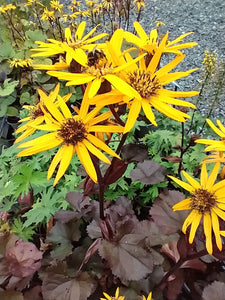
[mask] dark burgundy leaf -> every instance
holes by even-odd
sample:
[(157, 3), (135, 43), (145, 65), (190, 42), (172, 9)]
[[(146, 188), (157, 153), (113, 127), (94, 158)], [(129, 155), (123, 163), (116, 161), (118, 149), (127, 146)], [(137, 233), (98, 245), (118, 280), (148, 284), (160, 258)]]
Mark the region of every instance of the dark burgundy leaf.
[(154, 221), (163, 233), (168, 235), (181, 231), (182, 226), (184, 221), (188, 215), (188, 211), (178, 211), (174, 212), (172, 209), (172, 206), (177, 203), (184, 199), (185, 199), (185, 195), (182, 193), (178, 191), (168, 191), (166, 190), (161, 193), (160, 194), (154, 202), (152, 207), (150, 211), (150, 215), (151, 215)]
[(167, 299), (170, 300), (177, 300), (183, 286), (184, 280), (184, 272), (182, 269), (178, 269), (174, 274), (174, 279), (170, 278), (172, 279), (167, 282)]
[(128, 145), (124, 145), (121, 150), (121, 157), (126, 161), (129, 163), (132, 162), (141, 162), (148, 158), (148, 151), (145, 145), (137, 144), (126, 144)]
[(77, 241), (79, 240), (81, 235), (79, 227), (81, 222), (77, 221), (73, 221), (73, 222), (65, 224), (59, 223), (61, 222), (56, 222), (52, 229), (48, 235), (46, 241), (48, 243), (50, 242), (57, 246), (55, 248), (51, 253), (52, 258), (63, 259), (72, 253), (72, 243), (73, 241)]
[(182, 160), (183, 159), (177, 156), (169, 156), (167, 157), (161, 157), (162, 160), (164, 160), (175, 163), (180, 163)]
[(66, 196), (66, 201), (75, 208), (76, 208), (77, 211), (81, 212), (81, 209), (85, 207), (85, 206), (90, 204), (90, 199), (88, 197), (84, 197), (84, 195), (80, 193), (76, 192), (68, 192)]
[(22, 198), (20, 194), (18, 198), (18, 203), (21, 205), (28, 207), (31, 207), (33, 204), (33, 191), (31, 188), (31, 191), (30, 189), (26, 195), (25, 193), (23, 197)]
[(111, 269), (113, 274), (121, 279), (122, 281), (133, 280), (137, 281), (142, 279), (148, 274), (152, 272), (153, 268), (153, 258), (151, 253), (146, 249), (145, 244), (145, 237), (139, 234), (127, 234), (122, 237), (119, 241), (111, 243), (110, 241), (103, 240), (99, 247), (99, 253), (102, 258), (106, 259)]
[(224, 282), (214, 281), (212, 284), (205, 287), (202, 296), (203, 300), (224, 300), (225, 298), (225, 284)]
[(159, 183), (165, 180), (165, 178), (164, 174), (166, 170), (167, 169), (163, 166), (153, 161), (145, 160), (146, 161), (137, 164), (137, 169), (132, 170), (130, 174), (133, 181), (139, 181), (144, 184), (154, 184)]
[(119, 160), (113, 160), (112, 163), (107, 170), (104, 176), (104, 184), (109, 185), (115, 182), (123, 175), (126, 170), (128, 165), (125, 161)]
[(33, 274), (35, 272), (41, 267), (42, 252), (38, 250), (36, 246), (33, 243), (29, 242), (23, 242), (22, 240), (18, 240), (15, 246), (8, 249), (7, 249), (5, 258), (7, 261), (9, 273), (17, 277), (26, 277)]
[(81, 267), (80, 265), (79, 272), (82, 269), (83, 265), (87, 263), (91, 257), (92, 256), (95, 254), (98, 249), (100, 244), (101, 244), (102, 239), (100, 238), (99, 238), (95, 240), (88, 249), (85, 256), (83, 261), (82, 262)]
[(60, 274), (52, 273), (51, 272), (46, 274), (43, 278), (43, 283), (42, 288), (43, 298), (46, 300), (85, 300), (92, 294), (95, 289), (95, 284), (91, 278), (86, 272), (80, 273), (75, 277), (71, 278), (71, 277)]

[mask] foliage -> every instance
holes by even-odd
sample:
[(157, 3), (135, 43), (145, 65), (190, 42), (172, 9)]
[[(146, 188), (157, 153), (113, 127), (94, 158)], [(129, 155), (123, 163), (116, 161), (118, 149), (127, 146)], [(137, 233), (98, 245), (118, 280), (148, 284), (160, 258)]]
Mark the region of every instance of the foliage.
[[(191, 33), (183, 34), (176, 42), (167, 40), (167, 35), (160, 35), (160, 21), (148, 36), (138, 22), (134, 23), (136, 37), (129, 32), (131, 17), (139, 21), (145, 5), (143, 0), (103, 1), (72, 1), (68, 7), (55, 0), (47, 1), (27, 0), (26, 4), (14, 0), (15, 6), (1, 6), (0, 15), (1, 26), (0, 41), (3, 46), (0, 55), (0, 118), (20, 117), (22, 124), (10, 138), (12, 142), (23, 134), (24, 140), (7, 148), (3, 147), (0, 156), (0, 217), (1, 299), (68, 300), (100, 299), (102, 292), (107, 299), (124, 300), (119, 294), (118, 285), (127, 299), (138, 299), (143, 292), (151, 300), (151, 289), (155, 300), (165, 299), (169, 300), (197, 298), (210, 299), (216, 294), (218, 299), (222, 299), (224, 292), (224, 274), (221, 261), (225, 259), (224, 245), (218, 243), (224, 234), (224, 203), (220, 203), (220, 212), (213, 204), (213, 197), (221, 192), (225, 183), (218, 178), (218, 189), (213, 192), (206, 187), (216, 180), (214, 164), (207, 163), (207, 169), (212, 171), (211, 175), (200, 175), (200, 165), (211, 156), (204, 152), (205, 146), (194, 142), (200, 138), (220, 138), (221, 145), (225, 135), (225, 129), (218, 123), (221, 132), (206, 124), (205, 117), (198, 112), (189, 111), (186, 107), (195, 108), (192, 102), (201, 103), (209, 94), (213, 96), (207, 118), (219, 102), (224, 86), (224, 64), (216, 62), (216, 54), (205, 53), (199, 97), (188, 102), (176, 99), (197, 95), (198, 91), (182, 92), (175, 90), (171, 79), (186, 76), (192, 71), (169, 73), (184, 57), (181, 50), (186, 47), (193, 47), (196, 43), (183, 43), (182, 39)], [(190, 220), (198, 229), (191, 244), (190, 238), (194, 229), (183, 225), (190, 216), (187, 211), (172, 212), (177, 204), (185, 200), (194, 202), (195, 197), (200, 208), (190, 204), (190, 211), (198, 210), (204, 218), (203, 226), (198, 224), (197, 217)], [(172, 53), (176, 56), (168, 65), (161, 66), (161, 57)], [(214, 210), (219, 218), (218, 225), (214, 215), (208, 217), (207, 229), (213, 227), (212, 234), (206, 231), (206, 216)], [(32, 53), (40, 53), (43, 44), (49, 54), (44, 57), (30, 57)], [(179, 178), (184, 180), (182, 187), (191, 193), (187, 196), (178, 190)], [(222, 150), (218, 151), (217, 166), (225, 161)], [(99, 42), (95, 30), (101, 36), (103, 31), (110, 34)], [(212, 244), (212, 255), (208, 254), (206, 243), (209, 239)], [(55, 183), (51, 177), (54, 170), (61, 176)], [(165, 81), (171, 82), (172, 89), (161, 89)], [(84, 31), (86, 24), (83, 20), (87, 21), (87, 31), (93, 30), (90, 36), (85, 36)], [(197, 198), (199, 190), (206, 192), (206, 197)], [(62, 73), (58, 68), (60, 64), (66, 65)], [(211, 195), (209, 208), (207, 200), (207, 195)], [(105, 293), (112, 294), (116, 288), (115, 298)], [(219, 175), (224, 179), (224, 169)], [(110, 160), (103, 153), (112, 155)], [(140, 81), (132, 85), (139, 76)], [(115, 31), (123, 26), (125, 30)]]

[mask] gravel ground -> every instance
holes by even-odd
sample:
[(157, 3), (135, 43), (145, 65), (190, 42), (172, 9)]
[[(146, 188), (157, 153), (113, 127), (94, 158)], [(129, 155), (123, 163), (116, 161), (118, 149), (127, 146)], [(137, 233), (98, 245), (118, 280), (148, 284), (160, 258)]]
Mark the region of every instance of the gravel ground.
[[(195, 68), (199, 68), (199, 71), (194, 72), (188, 77), (178, 81), (181, 89), (186, 90), (199, 89), (199, 82), (201, 73), (204, 50), (216, 51), (219, 60), (225, 59), (225, 0), (145, 0), (146, 7), (142, 14), (140, 22), (148, 33), (154, 26), (154, 20), (160, 20), (166, 24), (166, 30), (169, 30), (169, 40), (173, 40), (180, 35), (190, 31), (194, 33), (186, 38), (185, 41), (195, 41), (199, 45), (184, 51), (187, 55), (183, 62), (180, 65), (181, 70), (185, 70)], [(215, 109), (213, 113), (214, 117), (219, 117), (224, 118), (225, 114), (225, 95), (221, 95), (219, 104)], [(206, 97), (203, 102), (198, 107), (202, 113), (207, 113), (207, 109), (210, 105), (210, 100)]]

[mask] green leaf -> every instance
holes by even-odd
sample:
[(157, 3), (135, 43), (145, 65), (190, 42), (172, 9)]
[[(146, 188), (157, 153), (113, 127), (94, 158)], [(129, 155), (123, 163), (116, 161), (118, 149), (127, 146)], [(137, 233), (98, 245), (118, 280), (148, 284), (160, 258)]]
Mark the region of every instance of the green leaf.
[(2, 46), (1, 44), (1, 49), (0, 56), (1, 60), (5, 59), (9, 59), (14, 58), (15, 54), (15, 52), (10, 42), (6, 41), (8, 42), (5, 42)]
[(31, 96), (29, 92), (25, 92), (21, 94), (20, 100), (20, 104), (24, 104), (25, 103), (30, 104), (32, 101)]
[(34, 170), (33, 165), (28, 166), (25, 164), (18, 170), (20, 174), (15, 175), (13, 178), (14, 181), (19, 185), (15, 193), (16, 196), (18, 196), (22, 193), (21, 197), (22, 196), (29, 191), (31, 185), (45, 186), (46, 180), (46, 172)]
[(19, 219), (14, 219), (14, 223), (12, 224), (11, 228), (16, 235), (20, 237), (23, 241), (27, 241), (30, 240), (35, 233), (34, 228), (36, 227), (34, 226), (30, 226), (26, 228), (23, 227), (23, 224), (21, 220)]
[(58, 203), (60, 199), (63, 195), (57, 191), (55, 191), (53, 187), (48, 188), (50, 189), (45, 189), (42, 195), (42, 198), (37, 201), (33, 206), (31, 210), (30, 210), (26, 213), (24, 215), (27, 219), (24, 224), (23, 226), (26, 227), (30, 226), (32, 224), (37, 224), (43, 222), (47, 223), (49, 219), (58, 209)]
[(26, 33), (26, 34), (28, 37), (29, 38), (33, 41), (40, 41), (45, 42), (47, 38), (46, 34), (45, 34), (40, 30), (33, 30), (35, 31), (28, 30)]
[(19, 112), (18, 109), (12, 106), (10, 106), (7, 108), (6, 115), (9, 116), (19, 116)]
[(5, 80), (3, 84), (3, 87), (0, 86), (0, 96), (3, 97), (10, 95), (14, 92), (16, 86), (18, 85), (19, 81), (15, 81), (9, 82), (11, 79), (9, 78)]

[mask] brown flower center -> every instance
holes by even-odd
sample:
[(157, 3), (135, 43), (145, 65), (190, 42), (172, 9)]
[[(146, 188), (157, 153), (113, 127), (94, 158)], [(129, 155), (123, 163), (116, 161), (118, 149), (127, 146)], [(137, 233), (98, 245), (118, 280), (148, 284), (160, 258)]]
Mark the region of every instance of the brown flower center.
[(58, 136), (63, 139), (66, 144), (68, 145), (70, 144), (75, 145), (78, 143), (76, 142), (81, 142), (86, 138), (87, 134), (87, 132), (84, 123), (80, 120), (76, 120), (73, 118), (69, 118), (62, 124), (60, 129), (58, 131)]
[(191, 208), (195, 210), (199, 211), (200, 214), (203, 214), (211, 211), (212, 208), (216, 206), (216, 196), (212, 193), (204, 189), (196, 189), (190, 197), (192, 201), (191, 204)]
[(97, 49), (93, 49), (95, 50), (89, 52), (88, 55), (88, 67), (83, 69), (82, 71), (86, 73), (88, 73), (98, 78), (107, 74), (113, 73), (112, 72), (113, 69), (110, 63), (108, 61), (103, 51)]
[(30, 111), (31, 119), (33, 119), (33, 120), (39, 117), (40, 116), (44, 116), (44, 115), (43, 111), (42, 111), (40, 106), (38, 105), (35, 107)]
[(158, 81), (155, 77), (151, 79), (151, 74), (148, 72), (137, 70), (139, 71), (133, 71), (135, 72), (129, 74), (130, 85), (140, 94), (143, 98), (148, 99), (152, 96), (157, 94), (157, 92), (161, 87), (160, 83)]

